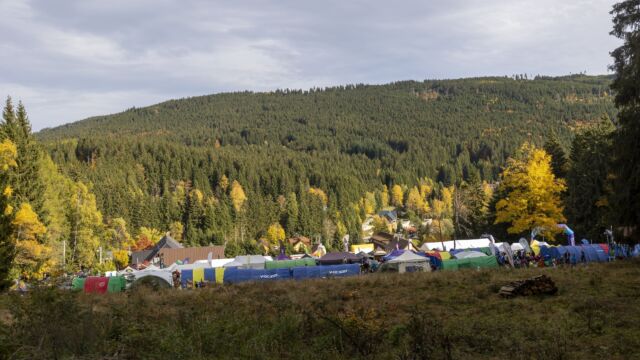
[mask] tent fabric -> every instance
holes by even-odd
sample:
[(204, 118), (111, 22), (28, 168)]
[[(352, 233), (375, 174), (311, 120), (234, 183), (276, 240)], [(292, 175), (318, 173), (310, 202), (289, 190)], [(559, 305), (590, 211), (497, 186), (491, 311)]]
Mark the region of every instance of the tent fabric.
[(265, 269), (289, 268), (297, 267), (312, 266), (316, 266), (316, 260), (313, 258), (302, 258), (295, 260), (283, 260), (269, 261), (265, 263)]
[(592, 245), (591, 245), (596, 253), (599, 262), (607, 262), (609, 261), (608, 252), (604, 252), (606, 251), (600, 246), (602, 244), (594, 244)]
[(272, 258), (259, 255), (246, 255), (242, 256), (238, 256), (231, 262), (224, 265), (227, 268), (236, 267), (244, 269), (264, 269), (266, 261), (271, 260)]
[(353, 254), (349, 252), (331, 252), (333, 253), (328, 253), (319, 259), (318, 258), (318, 262), (323, 265), (336, 265), (346, 263), (344, 262), (351, 263), (356, 263), (360, 261), (361, 257), (357, 255)]
[(466, 251), (473, 251), (482, 253), (484, 255), (493, 255), (492, 250), (491, 252), (491, 247), (480, 247), (476, 248), (456, 249), (452, 249), (448, 252), (454, 257), (458, 253)]
[(414, 262), (428, 262), (428, 258), (416, 254), (410, 251), (404, 251), (403, 253), (387, 261), (389, 263), (393, 263)]
[(441, 250), (448, 251), (454, 249), (459, 249), (484, 248), (489, 248), (489, 244), (492, 243), (490, 239), (484, 238), (480, 239), (458, 240), (453, 240), (441, 242), (428, 242), (423, 244), (420, 249), (425, 251), (432, 250)]
[[(608, 255), (610, 252), (608, 244), (597, 244), (597, 246), (598, 246)], [(637, 244), (636, 246), (638, 246)]]
[(204, 268), (197, 268), (193, 269), (193, 283), (199, 283), (204, 281)]
[(397, 249), (390, 252), (390, 253), (384, 256), (383, 255), (383, 260), (388, 261), (401, 255), (406, 251)]
[(360, 264), (343, 264), (341, 265), (331, 265), (311, 267), (297, 267), (292, 269), (292, 277), (297, 280), (315, 278), (326, 278), (337, 277), (354, 276), (360, 274)]
[(370, 253), (374, 251), (374, 245), (373, 243), (369, 243), (367, 244), (355, 244), (350, 246), (350, 250), (351, 252), (356, 254), (360, 252)]
[(103, 294), (107, 292), (108, 286), (109, 278), (105, 277), (87, 277), (84, 284), (84, 293), (98, 293)]
[(223, 284), (224, 280), (224, 276), (225, 268), (223, 267), (217, 267), (219, 268), (215, 268), (215, 282), (218, 284)]
[(77, 277), (72, 280), (72, 289), (75, 290), (79, 291), (84, 289), (84, 286), (86, 278), (83, 278)]
[(454, 257), (458, 259), (470, 258), (479, 257), (484, 257), (488, 255), (478, 251), (462, 251), (460, 252), (455, 253)]
[(593, 247), (589, 244), (590, 245), (583, 245), (579, 247), (581, 247), (584, 254), (584, 257), (587, 262), (597, 262), (599, 261), (597, 253)]
[(494, 268), (498, 267), (497, 259), (493, 256), (486, 256), (484, 257), (479, 257), (459, 259), (454, 259), (443, 261), (443, 270), (455, 270), (469, 268), (473, 269), (478, 268)]
[(230, 268), (226, 268), (224, 275), (224, 283), (231, 283), (229, 284), (251, 281), (261, 281), (284, 280), (291, 278), (291, 272), (289, 268), (269, 269), (250, 269)]
[(122, 276), (114, 276), (108, 278), (107, 292), (112, 293), (119, 292), (123, 292), (126, 288), (126, 279)]
[(188, 281), (191, 281), (192, 285), (193, 283), (193, 270), (191, 269), (186, 269), (181, 271), (180, 276), (181, 283), (183, 288), (187, 287)]
[(215, 268), (205, 268), (204, 271), (204, 280), (208, 282), (215, 282)]
[(514, 243), (510, 245), (512, 246), (511, 247), (512, 251), (524, 251), (526, 250), (524, 246), (522, 244), (518, 243)]

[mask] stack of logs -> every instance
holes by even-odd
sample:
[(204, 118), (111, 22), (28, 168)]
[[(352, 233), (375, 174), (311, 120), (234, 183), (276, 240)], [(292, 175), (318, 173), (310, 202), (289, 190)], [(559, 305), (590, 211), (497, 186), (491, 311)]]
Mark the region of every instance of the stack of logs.
[(520, 295), (521, 296), (525, 296), (541, 294), (554, 295), (558, 290), (551, 278), (545, 275), (541, 275), (526, 280), (513, 282), (508, 285), (504, 286), (500, 289), (499, 294), (504, 297), (509, 298)]

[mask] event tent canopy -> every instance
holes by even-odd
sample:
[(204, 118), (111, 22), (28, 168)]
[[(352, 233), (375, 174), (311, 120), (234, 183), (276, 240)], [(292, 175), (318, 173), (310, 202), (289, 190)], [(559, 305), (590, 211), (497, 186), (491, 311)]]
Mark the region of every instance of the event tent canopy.
[(328, 253), (317, 260), (321, 264), (325, 265), (336, 264), (351, 263), (360, 262), (361, 256), (348, 252), (331, 252), (333, 253)]
[(230, 262), (223, 265), (226, 269), (227, 268), (235, 267), (243, 269), (265, 269), (265, 262), (274, 260), (271, 257), (259, 255), (245, 255), (241, 256), (237, 256), (232, 262)]
[(479, 251), (463, 251), (455, 254), (454, 257), (458, 259), (471, 258), (479, 257), (483, 257), (487, 256), (487, 255)]

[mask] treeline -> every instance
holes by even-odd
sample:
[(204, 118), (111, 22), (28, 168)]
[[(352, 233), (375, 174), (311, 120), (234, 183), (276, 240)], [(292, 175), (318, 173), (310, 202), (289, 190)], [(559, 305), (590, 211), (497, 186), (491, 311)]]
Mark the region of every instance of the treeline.
[[(358, 85), (320, 90), (224, 94), (173, 101), (42, 131), (33, 138), (23, 105), (14, 110), (10, 98), (5, 106), (2, 139), (10, 142), (3, 186), (12, 188), (4, 195), (8, 205), (30, 216), (6, 215), (7, 233), (11, 233), (18, 256), (9, 270), (16, 276), (36, 278), (55, 269), (70, 270), (97, 266), (100, 251), (115, 263), (103, 263), (102, 267), (125, 266), (128, 251), (147, 248), (167, 231), (187, 245), (226, 244), (227, 255), (268, 252), (280, 239), (301, 234), (322, 241), (330, 249), (342, 248), (341, 238), (348, 234), (353, 244), (362, 241), (362, 223), (371, 215), (375, 229), (386, 229), (382, 218), (374, 216), (379, 210), (395, 208), (415, 223), (420, 241), (438, 241), (456, 237), (471, 237), (490, 231), (503, 239), (521, 237), (526, 231), (511, 231), (498, 220), (499, 202), (512, 190), (497, 186), (508, 158), (516, 155), (524, 169), (534, 151), (520, 148), (525, 141), (534, 150), (545, 144), (555, 179), (566, 178), (568, 190), (557, 191), (563, 203), (554, 203), (580, 233), (595, 239), (610, 219), (607, 208), (610, 167), (611, 125), (605, 119), (616, 114), (608, 90), (610, 78), (579, 75), (561, 79), (518, 80), (495, 78), (395, 83), (381, 86)], [(29, 231), (15, 231), (21, 218), (30, 219)], [(33, 260), (27, 268), (20, 259), (20, 253)], [(564, 151), (573, 140), (569, 160)], [(591, 173), (600, 162), (604, 168)], [(36, 247), (26, 252), (26, 244)]]
[[(418, 82), (408, 81), (379, 86), (359, 85), (305, 91), (285, 90), (268, 93), (232, 93), (170, 101), (146, 108), (129, 110), (116, 115), (99, 117), (41, 132), (38, 136), (57, 165), (72, 179), (93, 184), (99, 207), (107, 219), (123, 217), (134, 233), (142, 225), (164, 230), (177, 221), (183, 224), (183, 238), (189, 244), (227, 243), (231, 240), (261, 239), (269, 225), (279, 221), (289, 237), (297, 233), (325, 239), (335, 229), (345, 229), (353, 241), (359, 241), (362, 212), (353, 208), (367, 192), (378, 192), (397, 184), (404, 184), (406, 192), (426, 177), (445, 187), (475, 180), (495, 182), (507, 158), (526, 140), (541, 146), (549, 134), (555, 133), (562, 144), (568, 144), (575, 129), (596, 121), (604, 114), (616, 115), (608, 90), (610, 79), (605, 77), (572, 76), (564, 79), (517, 80), (505, 78), (487, 78)], [(229, 190), (220, 186), (223, 178), (240, 183), (247, 198), (242, 215), (231, 206)], [(327, 204), (320, 204), (308, 191), (312, 188), (320, 189), (326, 194)], [(300, 209), (299, 220), (288, 221), (287, 206)], [(203, 205), (191, 200), (189, 193), (196, 190), (203, 196)]]

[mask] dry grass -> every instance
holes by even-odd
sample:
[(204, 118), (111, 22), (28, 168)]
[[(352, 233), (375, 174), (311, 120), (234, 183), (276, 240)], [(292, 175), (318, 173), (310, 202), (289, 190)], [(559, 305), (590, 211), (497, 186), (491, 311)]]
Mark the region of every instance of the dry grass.
[[(628, 261), (573, 268), (450, 272), (425, 274), (378, 274), (354, 278), (245, 284), (187, 291), (136, 292), (96, 296), (48, 290), (39, 291), (25, 297), (4, 295), (0, 301), (0, 312), (6, 320), (0, 332), (0, 358), (111, 358), (144, 359), (214, 358), (293, 359), (379, 358), (384, 359), (493, 359), (498, 358), (531, 359), (599, 358), (616, 359), (640, 358), (640, 262)], [(511, 281), (541, 274), (548, 274), (557, 284), (559, 292), (556, 296), (502, 299), (497, 294), (499, 287)]]

